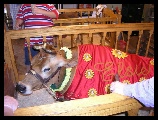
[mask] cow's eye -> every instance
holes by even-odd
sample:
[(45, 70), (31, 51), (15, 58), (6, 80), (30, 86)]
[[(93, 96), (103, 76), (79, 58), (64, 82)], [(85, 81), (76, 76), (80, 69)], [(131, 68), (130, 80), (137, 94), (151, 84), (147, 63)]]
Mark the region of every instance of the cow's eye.
[(46, 68), (42, 71), (46, 72), (50, 71), (50, 68)]

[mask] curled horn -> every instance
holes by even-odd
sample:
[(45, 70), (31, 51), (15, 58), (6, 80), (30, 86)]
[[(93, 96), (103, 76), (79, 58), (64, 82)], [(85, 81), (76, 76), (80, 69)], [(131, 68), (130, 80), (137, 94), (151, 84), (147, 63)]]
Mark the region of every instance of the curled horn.
[(43, 45), (44, 50), (46, 47), (46, 41)]
[(33, 46), (33, 48), (37, 50), (44, 51), (47, 53), (52, 54), (56, 54), (57, 52), (57, 50), (53, 47), (51, 47), (53, 46), (47, 43), (42, 44), (44, 45), (38, 45), (38, 44)]

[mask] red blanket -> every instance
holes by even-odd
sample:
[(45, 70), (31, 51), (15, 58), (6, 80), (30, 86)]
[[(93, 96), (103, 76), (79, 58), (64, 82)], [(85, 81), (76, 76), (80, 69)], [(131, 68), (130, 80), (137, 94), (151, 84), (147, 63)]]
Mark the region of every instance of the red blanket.
[(135, 54), (127, 54), (118, 50), (110, 48), (106, 46), (95, 45), (91, 45), (87, 44), (89, 45), (80, 45), (79, 48), (79, 54), (78, 65), (76, 71), (76, 73), (72, 82), (66, 93), (64, 94), (65, 98), (70, 99), (77, 99), (86, 98), (91, 96), (100, 95), (106, 94), (109, 86), (113, 79), (116, 73), (118, 73), (121, 82), (124, 82), (130, 84), (141, 81), (145, 79), (151, 78), (154, 74), (154, 59), (145, 57), (139, 56)]

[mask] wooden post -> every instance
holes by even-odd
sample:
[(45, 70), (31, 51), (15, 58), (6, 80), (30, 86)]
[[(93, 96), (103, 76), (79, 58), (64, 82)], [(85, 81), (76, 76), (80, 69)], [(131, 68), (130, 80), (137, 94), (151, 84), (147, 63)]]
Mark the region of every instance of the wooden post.
[(88, 38), (88, 43), (93, 44), (93, 40), (92, 33), (90, 33), (88, 34), (89, 40)]
[(4, 45), (5, 51), (4, 58), (6, 62), (8, 65), (9, 69), (11, 69), (11, 73), (12, 79), (15, 83), (15, 81), (18, 82), (19, 81), (19, 77), (18, 72), (16, 66), (14, 54), (12, 45), (10, 36), (6, 36), (6, 34), (3, 36), (5, 37), (4, 41)]
[(100, 41), (101, 45), (103, 45), (104, 47), (105, 43), (105, 39), (107, 32), (103, 32), (102, 34), (101, 43)]
[(118, 32), (116, 32), (116, 36), (115, 49), (119, 48), (118, 47), (118, 37), (120, 33), (120, 31)]
[(71, 34), (71, 49), (73, 46), (77, 46), (77, 41), (76, 40), (78, 36), (77, 34)]
[(116, 33), (115, 32), (111, 32), (110, 35), (110, 39), (111, 37), (110, 42), (110, 47), (114, 48), (115, 43), (116, 39)]
[(63, 48), (62, 39), (62, 35), (59, 35), (59, 37), (57, 37), (57, 42), (58, 46), (57, 46), (59, 50), (62, 46)]
[(43, 44), (47, 42), (46, 40), (46, 36), (43, 36)]
[(138, 54), (140, 46), (140, 40), (143, 33), (143, 30), (140, 30), (139, 33), (139, 38), (137, 46), (136, 54)]
[(122, 15), (121, 14), (121, 10), (119, 10), (117, 17), (118, 15), (118, 24), (121, 23)]
[(148, 54), (150, 44), (152, 33), (153, 35), (153, 30), (149, 30), (151, 31), (148, 33), (150, 33), (149, 38), (149, 40), (147, 44), (147, 47), (145, 55), (146, 57)]
[(26, 37), (26, 39), (28, 46), (29, 58), (31, 62), (32, 59), (31, 51), (30, 48), (30, 38), (28, 37)]
[(73, 42), (74, 36), (75, 35), (71, 34), (71, 49), (73, 46)]
[(130, 36), (132, 32), (133, 31), (128, 31), (128, 36), (126, 48), (126, 52), (128, 52), (129, 42)]
[(78, 34), (74, 34), (74, 39), (73, 40), (74, 46), (77, 46), (77, 39), (79, 35)]
[(82, 40), (80, 41), (82, 46), (83, 42), (83, 34), (80, 34), (81, 39)]

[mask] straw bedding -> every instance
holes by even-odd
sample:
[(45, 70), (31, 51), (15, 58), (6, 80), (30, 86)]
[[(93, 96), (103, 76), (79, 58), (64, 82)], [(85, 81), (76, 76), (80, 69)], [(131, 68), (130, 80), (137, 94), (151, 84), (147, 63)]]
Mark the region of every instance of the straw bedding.
[(19, 103), (19, 108), (27, 107), (36, 106), (48, 104), (51, 104), (55, 102), (55, 101), (51, 95), (47, 92), (45, 88), (44, 88), (40, 90), (38, 90), (33, 92), (33, 94), (26, 96), (24, 96), (20, 94), (18, 94), (18, 98), (17, 99)]

